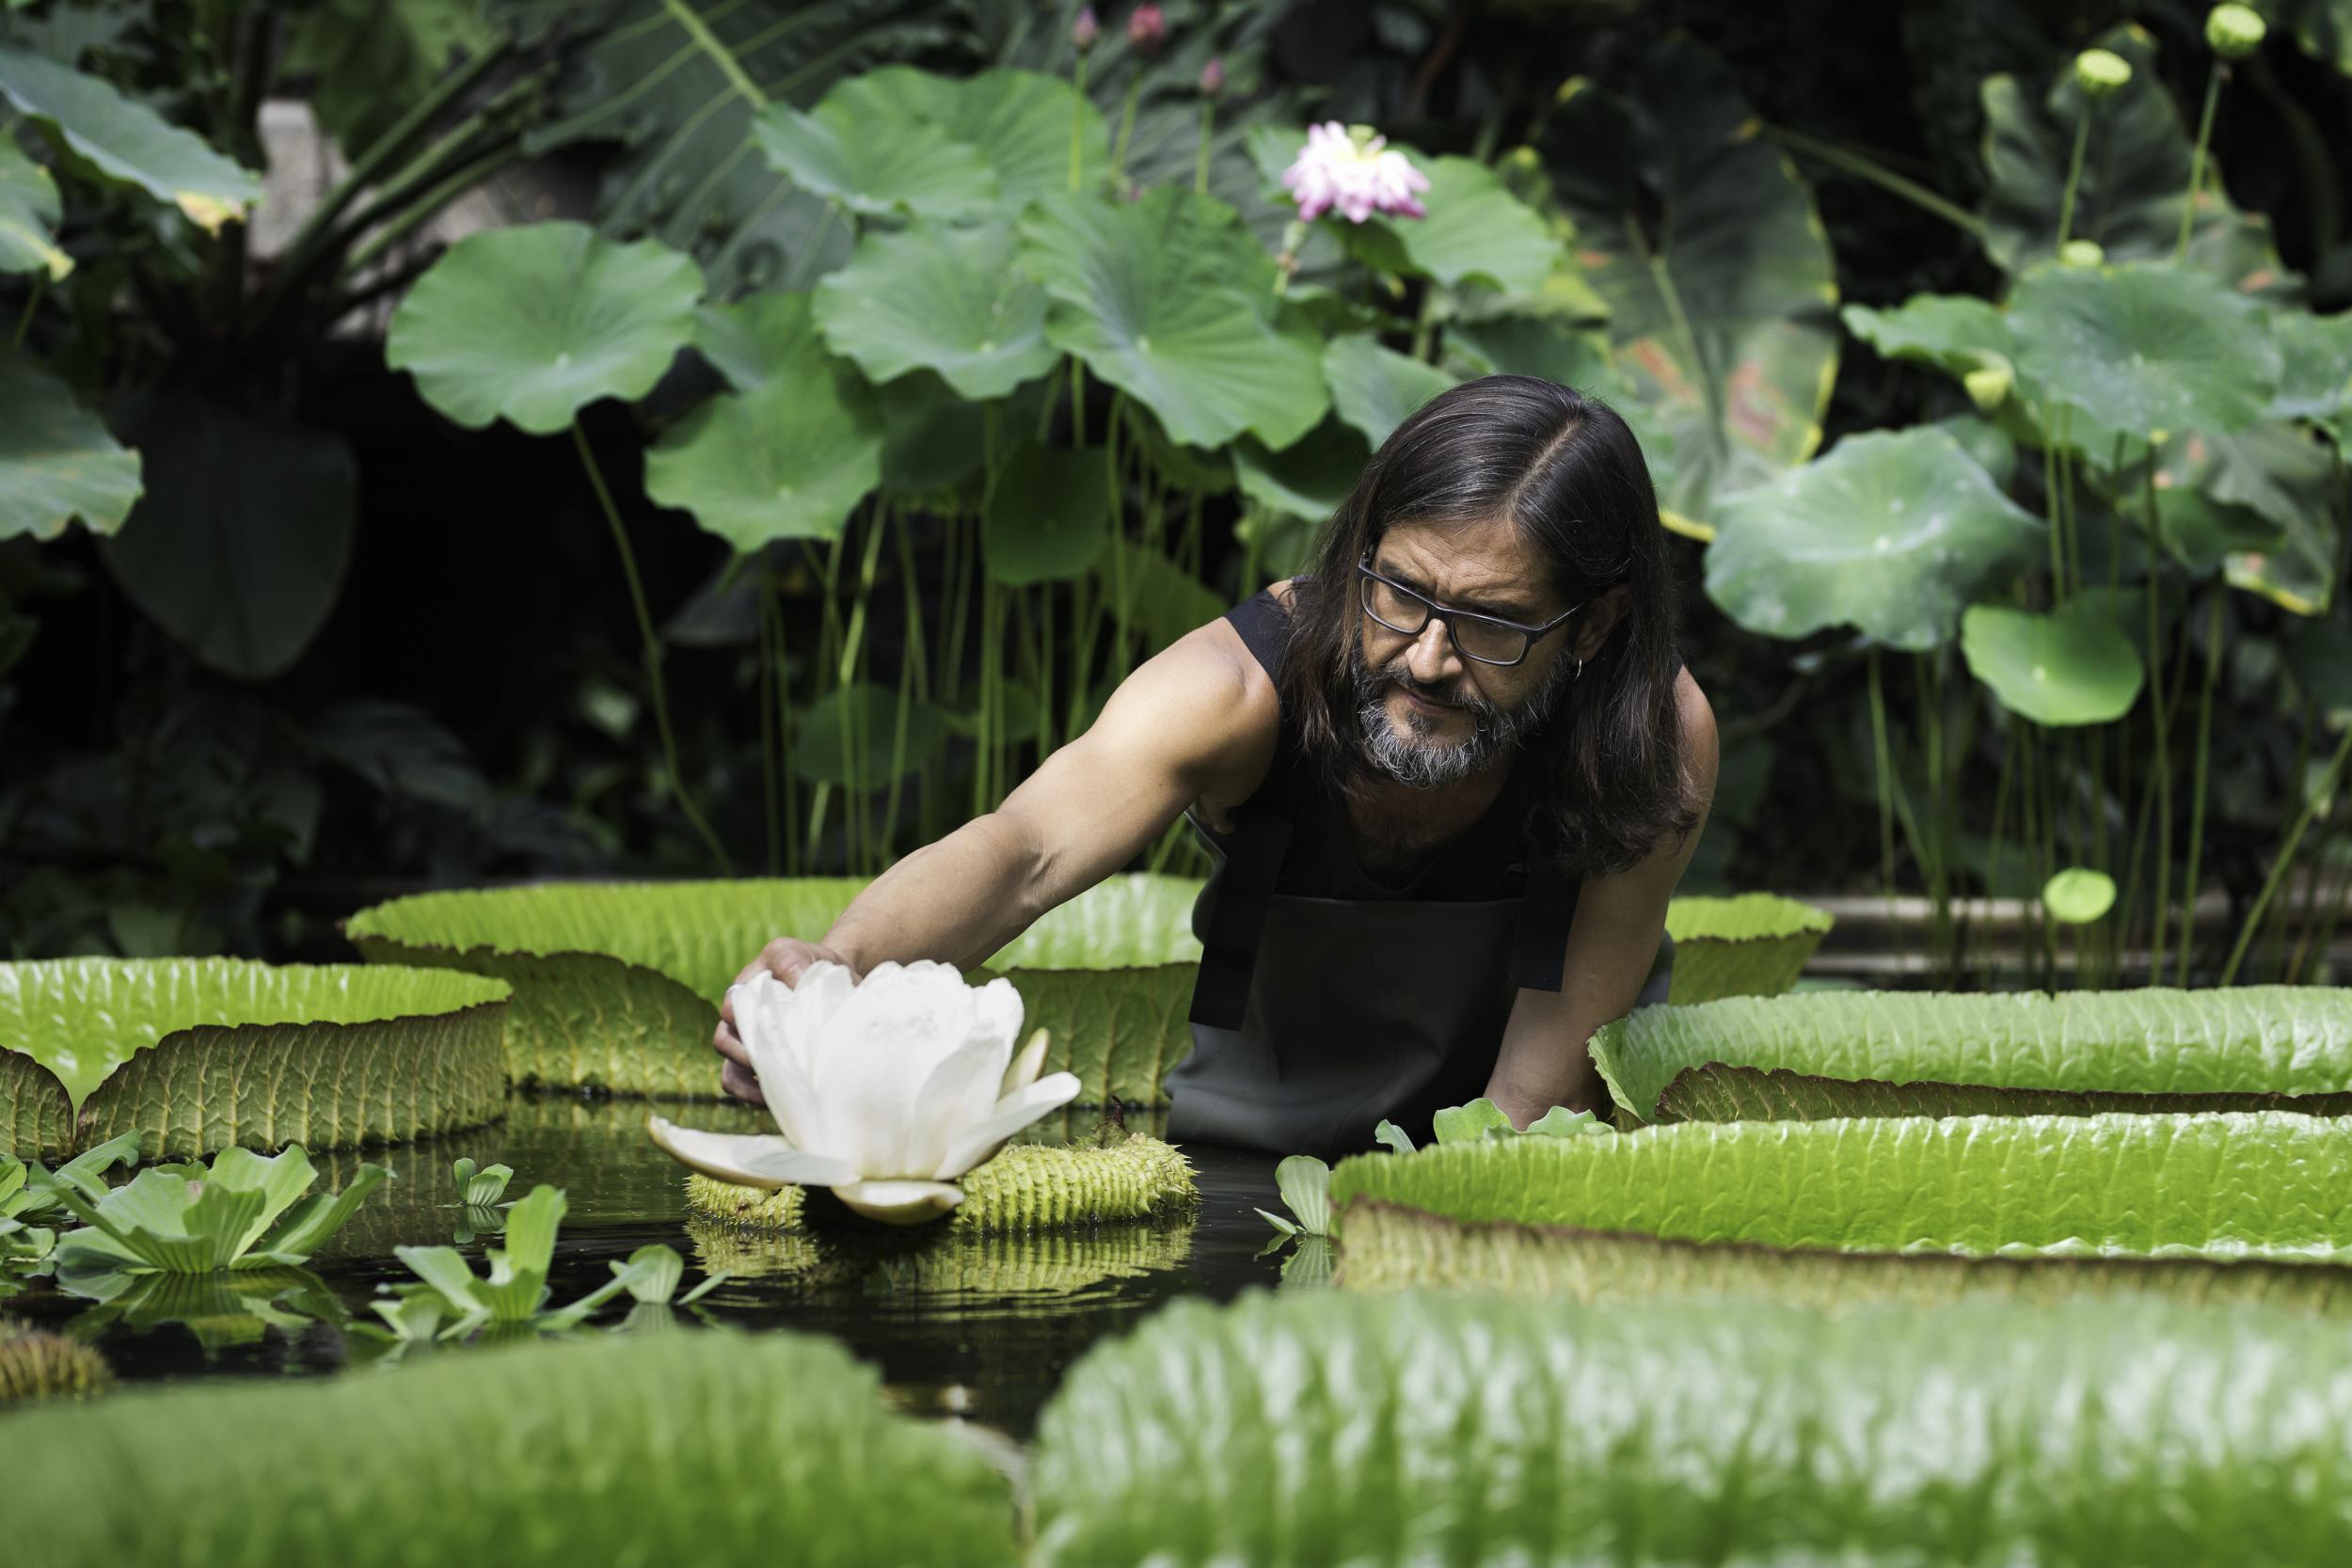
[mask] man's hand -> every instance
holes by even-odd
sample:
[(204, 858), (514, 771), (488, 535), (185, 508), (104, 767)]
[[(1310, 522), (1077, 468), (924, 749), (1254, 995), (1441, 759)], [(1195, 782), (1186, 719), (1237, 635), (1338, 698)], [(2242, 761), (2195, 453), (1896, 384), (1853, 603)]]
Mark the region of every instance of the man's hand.
[[(803, 973), (817, 960), (829, 960), (850, 969), (853, 980), (863, 979), (862, 971), (847, 958), (830, 946), (792, 938), (776, 938), (739, 973), (734, 984), (740, 984), (764, 972), (771, 973), (787, 985), (796, 985)], [(755, 1104), (765, 1103), (746, 1047), (736, 1030), (731, 998), (723, 998), (713, 1045), (723, 1058), (721, 1081), (723, 1091)]]

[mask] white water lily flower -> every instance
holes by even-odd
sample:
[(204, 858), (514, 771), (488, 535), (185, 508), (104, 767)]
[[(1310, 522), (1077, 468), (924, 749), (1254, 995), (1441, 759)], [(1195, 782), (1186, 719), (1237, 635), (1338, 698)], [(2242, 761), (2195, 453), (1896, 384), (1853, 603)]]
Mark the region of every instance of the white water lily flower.
[(719, 1180), (764, 1187), (825, 1186), (862, 1215), (906, 1226), (946, 1213), (965, 1196), (954, 1180), (994, 1155), (1013, 1134), (1077, 1096), (1081, 1080), (1068, 1070), (1039, 1077), (1049, 1036), (1039, 1028), (1015, 1055), (1024, 1003), (1008, 979), (970, 987), (953, 965), (928, 960), (877, 965), (860, 983), (840, 964), (820, 960), (810, 965), (793, 986), (765, 972), (729, 989), (736, 1025), (781, 1135), (723, 1134), (678, 1127), (656, 1115), (647, 1123), (655, 1141), (682, 1164)]
[(1306, 144), (1279, 182), (1293, 193), (1301, 221), (1311, 221), (1334, 207), (1352, 222), (1360, 224), (1375, 214), (1418, 218), (1427, 215), (1414, 193), (1429, 188), (1429, 180), (1399, 150), (1386, 149), (1385, 138), (1365, 126), (1347, 127), (1335, 120), (1310, 127)]

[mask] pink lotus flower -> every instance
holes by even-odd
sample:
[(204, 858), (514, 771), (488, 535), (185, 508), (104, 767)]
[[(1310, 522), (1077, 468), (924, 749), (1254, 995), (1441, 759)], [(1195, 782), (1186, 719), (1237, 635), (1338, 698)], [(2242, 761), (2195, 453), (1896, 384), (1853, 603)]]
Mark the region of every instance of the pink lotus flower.
[(1130, 46), (1138, 54), (1148, 56), (1157, 54), (1164, 44), (1166, 36), (1166, 24), (1163, 8), (1157, 4), (1138, 5), (1127, 20), (1127, 36)]
[(1281, 178), (1281, 185), (1293, 192), (1301, 220), (1311, 221), (1334, 207), (1350, 221), (1360, 224), (1373, 214), (1422, 218), (1427, 214), (1414, 193), (1429, 188), (1429, 181), (1399, 151), (1385, 149), (1385, 138), (1363, 126), (1350, 128), (1331, 121), (1309, 128), (1307, 144)]

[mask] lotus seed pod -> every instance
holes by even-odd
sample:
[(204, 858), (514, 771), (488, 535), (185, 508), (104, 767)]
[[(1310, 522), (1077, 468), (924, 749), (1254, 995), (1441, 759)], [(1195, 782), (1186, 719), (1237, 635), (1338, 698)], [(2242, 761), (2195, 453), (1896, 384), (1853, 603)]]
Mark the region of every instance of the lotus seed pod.
[(2004, 356), (1985, 355), (1983, 363), (1966, 372), (1963, 378), (1964, 388), (1979, 413), (1991, 415), (2007, 400), (2014, 385), (2014, 370)]
[(0, 1408), (44, 1399), (83, 1397), (99, 1391), (112, 1381), (112, 1371), (103, 1357), (94, 1349), (59, 1335), (36, 1330), (18, 1320), (0, 1318)]
[(2072, 268), (2090, 269), (2101, 266), (2105, 260), (2103, 247), (2095, 242), (2088, 240), (2072, 240), (2059, 248), (2058, 259), (2062, 265)]
[(2248, 5), (2230, 3), (2217, 6), (2209, 13), (2205, 25), (2205, 37), (2209, 45), (2219, 57), (2233, 61), (2246, 57), (2259, 48), (2265, 37), (2266, 25), (2262, 16)]
[(2104, 99), (2125, 86), (2131, 79), (2132, 68), (2125, 59), (2110, 51), (2096, 48), (2084, 51), (2075, 57), (2074, 70), (2076, 83), (2088, 97), (2093, 100)]

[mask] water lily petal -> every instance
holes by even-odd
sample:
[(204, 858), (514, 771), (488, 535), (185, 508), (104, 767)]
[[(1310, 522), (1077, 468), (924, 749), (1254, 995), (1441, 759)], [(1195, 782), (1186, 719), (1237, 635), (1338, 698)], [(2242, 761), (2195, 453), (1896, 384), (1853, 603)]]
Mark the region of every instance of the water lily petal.
[(917, 1175), (933, 1172), (961, 1132), (992, 1116), (1006, 1070), (1004, 1048), (991, 1032), (976, 1035), (937, 1066), (918, 1088), (910, 1108), (900, 1150), (890, 1165), (873, 1167), (876, 1174)]
[(744, 1043), (764, 1100), (787, 1141), (798, 1148), (816, 1148), (811, 1128), (803, 1123), (814, 1102), (803, 1073), (791, 1049), (792, 1021), (803, 1004), (791, 988), (767, 972), (727, 989), (738, 1035)]
[(908, 1226), (923, 1223), (951, 1211), (963, 1200), (963, 1190), (950, 1182), (895, 1180), (859, 1180), (833, 1187), (834, 1193), (841, 1201), (865, 1217), (887, 1224)]
[(676, 1126), (660, 1116), (648, 1116), (647, 1131), (659, 1147), (686, 1166), (721, 1180), (771, 1188), (791, 1185), (833, 1186), (856, 1180), (857, 1172), (843, 1162), (795, 1149), (782, 1138), (767, 1134), (723, 1134)]
[(993, 1155), (1008, 1138), (1050, 1112), (1076, 1099), (1083, 1086), (1076, 1074), (1061, 1070), (1040, 1079), (1013, 1094), (1001, 1098), (989, 1117), (959, 1130), (934, 1174), (942, 1180), (959, 1177)]
[[(829, 1119), (825, 1150), (850, 1161), (861, 1173), (876, 1177), (916, 1174), (899, 1164), (917, 1124), (919, 1093), (940, 1066), (977, 1036), (989, 1037), (974, 1003), (977, 993), (953, 966), (927, 960), (909, 965), (881, 964), (871, 971), (827, 1032), (821, 1058), (811, 1066), (815, 1091)], [(988, 1084), (996, 1083), (1010, 1053), (1009, 1040), (989, 1053)]]
[(1021, 1051), (1007, 1069), (998, 1089), (999, 1098), (1012, 1094), (1033, 1083), (1041, 1070), (1050, 1043), (1050, 1031), (1041, 1026), (1032, 1033)]

